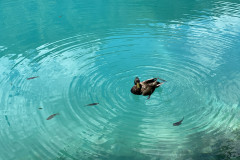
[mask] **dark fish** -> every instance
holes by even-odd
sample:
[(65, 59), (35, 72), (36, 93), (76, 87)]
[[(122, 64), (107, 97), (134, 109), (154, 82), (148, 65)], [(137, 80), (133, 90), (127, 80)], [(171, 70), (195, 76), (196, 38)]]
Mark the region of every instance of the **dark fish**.
[(100, 104), (98, 103), (94, 103), (86, 105), (87, 106), (92, 106)]
[(6, 120), (8, 125), (10, 126), (10, 121), (9, 123), (8, 117), (9, 116), (5, 115), (5, 120)]
[(178, 122), (174, 123), (173, 122), (173, 126), (177, 126), (181, 125), (181, 124), (184, 119), (184, 116), (183, 119)]
[(27, 80), (29, 80), (34, 79), (40, 77), (38, 76), (34, 77), (27, 78)]
[(40, 109), (44, 109), (41, 107), (37, 108)]
[(55, 113), (57, 114), (53, 114), (48, 117), (47, 120), (49, 120), (56, 116), (57, 115), (59, 115), (59, 113)]

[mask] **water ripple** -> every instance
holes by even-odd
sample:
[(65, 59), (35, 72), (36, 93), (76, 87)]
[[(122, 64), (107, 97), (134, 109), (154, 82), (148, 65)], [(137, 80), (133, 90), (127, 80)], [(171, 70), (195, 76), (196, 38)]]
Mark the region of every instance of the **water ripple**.
[[(0, 108), (0, 126), (4, 129), (0, 131), (0, 145), (4, 150), (0, 159), (37, 159), (41, 157), (51, 159), (61, 158), (78, 159), (102, 159), (138, 157), (147, 159), (152, 158), (171, 159), (183, 157), (182, 152), (190, 154), (195, 145), (204, 146), (201, 141), (205, 138), (211, 142), (223, 136), (227, 137), (234, 130), (238, 129), (239, 119), (239, 102), (240, 82), (238, 46), (239, 38), (239, 4), (219, 1), (213, 4), (213, 8), (200, 10), (191, 4), (193, 8), (189, 11), (184, 10), (185, 6), (174, 15), (164, 19), (158, 14), (153, 18), (148, 17), (151, 13), (148, 7), (153, 10), (154, 6), (150, 5), (142, 11), (147, 17), (142, 17), (138, 15), (126, 25), (119, 23), (100, 32), (99, 28), (104, 27), (100, 19), (98, 25), (91, 24), (96, 31), (82, 32), (78, 30), (64, 35), (59, 35), (50, 40), (39, 43), (44, 36), (31, 44), (31, 40), (23, 38), (9, 46), (4, 43), (0, 45)], [(130, 91), (136, 76), (143, 80), (155, 77), (159, 77), (168, 80), (155, 91), (149, 100), (145, 97), (133, 95)], [(23, 31), (18, 34), (19, 38), (34, 33), (37, 29), (32, 18), (24, 20), (27, 25)], [(99, 13), (88, 5), (85, 9), (95, 14)], [(176, 127), (172, 124), (184, 118), (182, 125)], [(50, 20), (45, 19), (41, 30), (45, 29)], [(11, 25), (12, 32), (16, 33), (19, 29)], [(129, 5), (136, 8), (141, 7), (135, 3)], [(77, 6), (74, 6), (72, 12), (77, 13)], [(48, 120), (46, 119), (53, 114), (59, 114)], [(65, 14), (66, 19), (62, 18), (66, 23), (70, 21)], [(7, 154), (7, 152), (16, 153), (16, 156)], [(93, 103), (99, 103), (98, 105), (86, 106)], [(70, 28), (78, 28), (76, 23)], [(118, 7), (124, 7), (121, 2)], [(16, 25), (18, 26), (21, 21), (17, 21)], [(27, 155), (23, 150), (29, 151)]]

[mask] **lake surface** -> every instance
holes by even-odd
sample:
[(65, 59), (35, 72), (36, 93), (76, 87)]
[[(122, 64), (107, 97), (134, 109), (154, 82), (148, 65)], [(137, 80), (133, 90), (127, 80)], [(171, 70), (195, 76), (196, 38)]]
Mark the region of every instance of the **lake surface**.
[[(0, 1), (0, 160), (95, 160), (201, 160), (240, 159), (240, 35), (240, 0), (235, 0), (175, 0), (171, 1), (167, 0), (103, 0), (35, 1), (31, 0), (23, 1), (18, 0), (12, 1)], [(150, 99), (143, 96), (133, 95), (130, 90), (137, 75), (141, 81), (157, 76), (168, 81), (154, 91)], [(181, 125), (173, 127), (174, 123), (185, 117)], [(59, 113), (51, 119), (47, 120), (48, 116)], [(92, 103), (100, 103), (97, 105), (85, 106)]]

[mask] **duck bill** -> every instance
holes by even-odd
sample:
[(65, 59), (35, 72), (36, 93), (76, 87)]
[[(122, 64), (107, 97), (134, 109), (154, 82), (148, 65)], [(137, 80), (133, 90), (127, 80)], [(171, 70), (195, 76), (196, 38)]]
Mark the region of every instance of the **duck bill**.
[(136, 84), (138, 89), (140, 88), (140, 83), (138, 83)]

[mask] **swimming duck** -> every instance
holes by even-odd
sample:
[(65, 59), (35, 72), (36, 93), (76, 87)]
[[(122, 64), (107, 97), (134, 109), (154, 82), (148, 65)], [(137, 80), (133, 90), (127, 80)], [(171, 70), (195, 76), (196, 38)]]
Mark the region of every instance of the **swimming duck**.
[[(134, 83), (135, 85), (131, 88), (131, 92), (136, 95), (139, 95), (148, 96), (148, 100), (149, 99), (151, 95), (155, 90), (155, 88), (157, 88), (164, 83), (162, 82), (158, 82), (157, 79), (163, 80), (159, 78), (154, 78), (146, 80), (142, 82), (140, 82), (140, 80), (137, 76), (134, 81)], [(165, 81), (164, 79), (163, 81)]]

